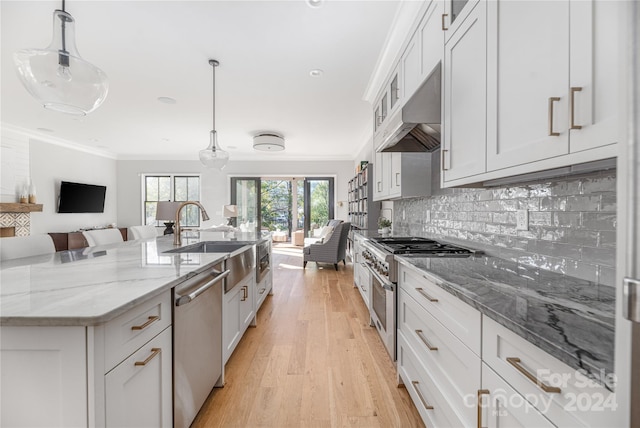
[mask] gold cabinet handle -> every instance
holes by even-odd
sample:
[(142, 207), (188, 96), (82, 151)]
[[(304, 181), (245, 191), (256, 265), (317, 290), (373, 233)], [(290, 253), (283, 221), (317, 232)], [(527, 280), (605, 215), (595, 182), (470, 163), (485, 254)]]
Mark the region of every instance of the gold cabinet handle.
[(153, 358), (161, 352), (161, 348), (151, 348), (152, 354), (143, 361), (142, 362), (138, 361), (136, 361), (134, 365), (137, 366), (144, 366), (150, 362)]
[(431, 302), (438, 302), (438, 299), (432, 297), (423, 290), (425, 289), (419, 288), (415, 288), (416, 292), (417, 291)]
[(486, 389), (482, 389), (477, 391), (477, 428), (483, 428), (482, 425), (482, 395), (486, 395), (490, 394), (490, 391)]
[(570, 90), (570, 129), (575, 129), (579, 130), (583, 127), (580, 125), (576, 125), (575, 122), (575, 93), (578, 92), (582, 91), (582, 87), (571, 87)]
[(561, 393), (561, 389), (557, 387), (550, 386), (538, 379), (532, 374), (522, 366), (520, 365), (521, 361), (520, 358), (514, 357), (509, 357), (505, 359), (522, 374), (543, 390), (544, 392), (551, 393)]
[(144, 324), (140, 325), (133, 326), (132, 325), (131, 330), (137, 331), (138, 330), (142, 330), (147, 327), (154, 322), (160, 319), (160, 317), (158, 316), (149, 316), (147, 321)]
[(424, 335), (422, 330), (415, 330), (415, 332), (417, 335), (430, 351), (437, 351), (439, 347), (435, 347), (430, 344)]
[(561, 97), (550, 97), (548, 103), (548, 115), (549, 115), (548, 119), (549, 131), (548, 135), (551, 136), (558, 136), (561, 134), (553, 131), (554, 126), (553, 122), (554, 110), (554, 102), (560, 101)]
[(441, 152), (441, 168), (444, 172), (445, 171), (449, 169), (445, 167), (445, 153), (449, 151), (446, 149), (442, 149)]
[(442, 20), (442, 29), (443, 31), (447, 31), (448, 29), (449, 28), (445, 26), (445, 17), (449, 16), (447, 15), (449, 14), (442, 14), (441, 18)]
[(247, 288), (247, 286), (242, 286), (241, 289), (243, 293), (243, 298), (242, 296), (241, 301), (246, 301), (248, 297)]
[(435, 408), (434, 407), (428, 404), (424, 398), (418, 387), (419, 383), (418, 381), (412, 381), (411, 383), (419, 397), (419, 398), (426, 410), (432, 410)]
[(400, 173), (396, 173), (396, 177), (395, 175), (396, 180), (394, 181), (396, 181), (396, 185), (397, 187), (400, 186), (399, 181)]
[(259, 291), (259, 294), (264, 294), (265, 290), (266, 292), (266, 286), (265, 288), (261, 288)]

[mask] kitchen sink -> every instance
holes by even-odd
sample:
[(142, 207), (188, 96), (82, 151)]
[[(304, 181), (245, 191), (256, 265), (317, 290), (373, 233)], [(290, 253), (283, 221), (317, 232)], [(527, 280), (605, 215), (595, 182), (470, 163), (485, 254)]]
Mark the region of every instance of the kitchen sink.
[(166, 253), (231, 253), (247, 245), (253, 245), (253, 242), (247, 241), (205, 241), (194, 244), (170, 250), (163, 252)]

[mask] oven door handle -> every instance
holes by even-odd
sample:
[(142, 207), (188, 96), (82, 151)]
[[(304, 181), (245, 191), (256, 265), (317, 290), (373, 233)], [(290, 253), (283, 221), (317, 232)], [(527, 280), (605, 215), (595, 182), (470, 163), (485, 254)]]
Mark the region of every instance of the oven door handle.
[(382, 288), (388, 291), (394, 292), (395, 291), (393, 285), (388, 281), (390, 280), (385, 279), (376, 271), (368, 264), (366, 264), (366, 267), (369, 271), (377, 280), (380, 284)]

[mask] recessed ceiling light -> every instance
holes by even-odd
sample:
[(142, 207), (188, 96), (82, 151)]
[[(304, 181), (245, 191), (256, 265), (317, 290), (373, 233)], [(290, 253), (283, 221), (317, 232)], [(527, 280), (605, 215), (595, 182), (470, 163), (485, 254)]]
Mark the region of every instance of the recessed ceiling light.
[(321, 77), (323, 74), (323, 70), (319, 69), (314, 69), (310, 71), (309, 74), (312, 77)]
[(39, 127), (36, 129), (42, 132), (53, 133), (54, 131), (54, 130), (47, 128), (41, 127)]
[(165, 104), (176, 104), (177, 102), (174, 98), (161, 96), (157, 98), (158, 101)]
[(162, 138), (161, 141), (164, 142), (170, 142), (170, 139), (168, 138)]
[(321, 7), (324, 0), (307, 0), (307, 4), (311, 7), (313, 8), (317, 8)]

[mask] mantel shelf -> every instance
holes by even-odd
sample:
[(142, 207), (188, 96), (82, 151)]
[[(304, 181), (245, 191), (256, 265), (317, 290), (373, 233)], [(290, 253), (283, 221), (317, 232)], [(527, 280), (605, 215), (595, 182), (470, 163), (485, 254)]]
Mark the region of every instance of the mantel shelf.
[(0, 213), (13, 213), (36, 212), (43, 212), (43, 204), (15, 203), (0, 203)]

